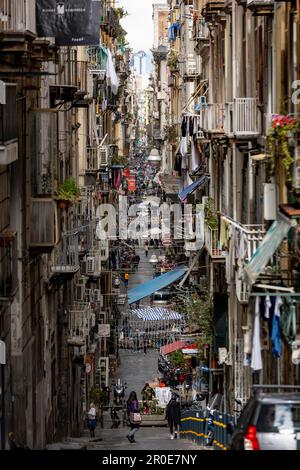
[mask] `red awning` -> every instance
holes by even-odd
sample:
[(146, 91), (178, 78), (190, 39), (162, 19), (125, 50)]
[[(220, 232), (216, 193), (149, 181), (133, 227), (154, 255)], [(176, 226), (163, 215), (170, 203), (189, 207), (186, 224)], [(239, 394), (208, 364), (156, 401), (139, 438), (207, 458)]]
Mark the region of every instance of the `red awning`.
[(182, 349), (185, 348), (187, 343), (184, 341), (177, 341), (172, 343), (171, 343), (161, 347), (160, 352), (162, 355), (166, 355), (171, 353)]

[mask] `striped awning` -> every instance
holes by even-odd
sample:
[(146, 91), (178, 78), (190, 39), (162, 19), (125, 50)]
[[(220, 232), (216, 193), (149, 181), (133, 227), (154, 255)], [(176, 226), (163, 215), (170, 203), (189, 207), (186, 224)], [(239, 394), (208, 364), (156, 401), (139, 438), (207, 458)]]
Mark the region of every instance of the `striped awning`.
[(147, 308), (135, 309), (131, 309), (130, 313), (145, 321), (152, 321), (173, 320), (181, 320), (183, 317), (183, 315), (179, 313), (165, 308), (157, 307), (145, 307)]

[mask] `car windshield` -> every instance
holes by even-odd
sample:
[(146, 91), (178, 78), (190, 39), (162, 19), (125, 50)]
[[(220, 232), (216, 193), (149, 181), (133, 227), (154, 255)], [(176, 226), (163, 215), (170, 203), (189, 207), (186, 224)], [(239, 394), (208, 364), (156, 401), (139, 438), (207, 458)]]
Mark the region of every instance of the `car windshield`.
[(284, 433), (288, 434), (293, 433), (296, 431), (300, 431), (300, 403), (279, 403), (275, 404), (263, 404), (258, 418), (257, 427), (257, 431), (267, 433), (267, 432), (280, 433)]

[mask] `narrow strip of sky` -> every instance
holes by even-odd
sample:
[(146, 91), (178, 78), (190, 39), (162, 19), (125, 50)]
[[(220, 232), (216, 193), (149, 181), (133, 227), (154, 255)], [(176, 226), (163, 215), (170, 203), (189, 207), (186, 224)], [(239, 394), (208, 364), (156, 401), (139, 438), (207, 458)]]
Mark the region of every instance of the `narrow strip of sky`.
[(134, 52), (137, 52), (143, 50), (148, 54), (153, 45), (153, 31), (152, 8), (153, 3), (165, 3), (165, 1), (153, 0), (118, 0), (117, 7), (122, 7), (130, 14), (122, 20), (122, 26), (128, 32), (126, 38)]

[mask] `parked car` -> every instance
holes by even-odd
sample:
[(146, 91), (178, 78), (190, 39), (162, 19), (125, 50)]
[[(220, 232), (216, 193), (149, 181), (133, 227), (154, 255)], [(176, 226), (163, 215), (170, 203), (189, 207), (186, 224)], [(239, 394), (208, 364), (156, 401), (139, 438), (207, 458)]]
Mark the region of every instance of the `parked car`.
[(250, 399), (242, 411), (235, 430), (229, 425), (228, 430), (233, 433), (230, 450), (293, 450), (300, 449), (300, 393), (293, 392), (277, 393), (262, 393), (257, 394)]

